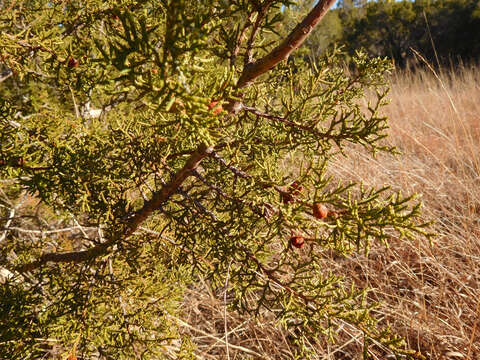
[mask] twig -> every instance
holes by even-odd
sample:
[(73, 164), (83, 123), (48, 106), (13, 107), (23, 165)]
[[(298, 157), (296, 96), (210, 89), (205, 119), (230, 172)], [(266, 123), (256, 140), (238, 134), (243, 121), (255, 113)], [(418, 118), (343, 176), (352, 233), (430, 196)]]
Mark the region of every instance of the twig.
[(243, 171), (227, 163), (217, 152), (213, 151), (209, 154), (209, 155), (223, 165), (229, 169), (237, 176), (242, 178), (247, 179), (251, 178), (251, 176)]
[(80, 117), (80, 113), (78, 109), (78, 108), (74, 94), (73, 90), (70, 85), (68, 86), (71, 93), (73, 103), (76, 116), (76, 119), (79, 119)]
[(237, 244), (251, 260), (255, 262), (258, 267), (268, 278), (271, 281), (276, 285), (285, 290), (304, 301), (306, 305), (311, 305), (314, 299), (308, 297), (303, 294), (296, 291), (287, 285), (285, 284), (274, 275), (272, 270), (266, 268), (264, 264), (244, 245), (238, 242)]
[[(124, 319), (124, 323), (128, 334), (130, 338), (132, 338), (131, 327), (130, 323), (128, 320), (128, 314), (126, 310), (125, 304), (121, 295), (119, 291), (118, 298), (118, 300), (121, 308)], [(108, 259), (108, 263), (109, 273), (112, 280), (113, 281), (115, 277), (113, 269), (112, 260), (111, 256)], [(133, 352), (134, 352), (136, 359), (141, 359), (141, 357), (138, 351), (136, 344), (133, 341), (131, 344)]]
[(227, 296), (228, 284), (229, 280), (231, 263), (232, 262), (231, 260), (228, 266), (226, 279), (225, 283), (224, 298), (224, 322), (225, 340), (227, 359), (230, 360), (229, 348), (228, 335), (227, 313)]
[(268, 119), (268, 120), (277, 121), (285, 124), (291, 127), (297, 128), (303, 130), (304, 130), (315, 133), (316, 135), (320, 135), (324, 136), (325, 134), (320, 133), (313, 128), (312, 127), (299, 124), (293, 122), (284, 117), (282, 117), (265, 113), (253, 107), (243, 106), (243, 110), (247, 112), (249, 112), (257, 116)]
[(193, 176), (194, 176), (200, 180), (202, 182), (208, 187), (216, 192), (223, 197), (227, 199), (231, 199), (231, 197), (224, 192), (221, 188), (215, 185), (210, 182), (204, 177), (196, 170), (193, 171)]
[(39, 50), (42, 51), (50, 53), (54, 58), (58, 58), (57, 57), (56, 53), (52, 50), (41, 45), (33, 45), (23, 40), (17, 40), (13, 35), (9, 34), (5, 34), (6, 37), (10, 40), (21, 46), (30, 50), (31, 52), (35, 52)]
[[(77, 226), (80, 231), (82, 232), (83, 236), (87, 239), (89, 238), (85, 231), (84, 232), (84, 227), (80, 225), (76, 218), (72, 216), (72, 218), (74, 222)], [(99, 236), (101, 237), (101, 230), (100, 226), (97, 228), (91, 228), (94, 229), (98, 229)]]
[[(71, 232), (75, 230), (79, 229), (78, 226), (52, 230), (36, 230), (26, 229), (18, 227), (9, 227), (5, 226), (4, 229), (8, 230), (12, 230), (23, 233), (28, 233), (32, 234), (45, 235), (58, 233), (67, 232)], [(85, 234), (83, 230), (81, 228), (80, 231), (84, 234)], [(87, 228), (90, 229), (98, 229), (93, 227), (91, 228)]]
[(266, 15), (268, 10), (274, 1), (275, 0), (266, 0), (259, 10), (258, 14), (247, 44), (247, 48), (245, 60), (245, 65), (253, 62), (253, 57), (252, 53), (254, 41), (259, 31), (261, 22), (263, 21)]
[(3, 226), (4, 230), (0, 237), (0, 243), (2, 243), (5, 239), (9, 230), (9, 227), (11, 222), (15, 216), (15, 207), (10, 209), (10, 213), (8, 218), (6, 222), (4, 228)]
[(0, 79), (0, 83), (1, 83), (6, 80), (13, 75), (13, 71), (9, 70), (5, 73), (2, 73)]
[(26, 193), (23, 197), (15, 206), (13, 206), (10, 210), (9, 216), (4, 226), (3, 227), (4, 231), (0, 237), (0, 243), (2, 243), (5, 239), (9, 230), (11, 230), (10, 225), (12, 221), (15, 217), (16, 210), (23, 204), (27, 197)]
[(234, 48), (230, 57), (230, 63), (232, 67), (235, 63), (235, 60), (238, 55), (244, 37), (247, 30), (252, 24), (250, 18), (251, 18), (251, 14), (250, 14), (247, 19), (238, 37)]
[(20, 168), (24, 170), (31, 171), (43, 171), (48, 170), (53, 168), (48, 166), (40, 167), (34, 167), (26, 166), (24, 162), (23, 158), (17, 158), (15, 163), (11, 161), (1, 162), (0, 165), (1, 167), (5, 167), (7, 166), (15, 168)]
[[(220, 342), (224, 343), (226, 342), (222, 339), (218, 338), (200, 329), (194, 327), (189, 324), (181, 319), (171, 315), (169, 315), (170, 317), (174, 319), (182, 325), (188, 328), (205, 336), (216, 340)], [(260, 359), (262, 358), (262, 355), (254, 351), (244, 347), (232, 344), (229, 344), (230, 348), (234, 349), (256, 356)]]
[(214, 213), (209, 210), (201, 203), (197, 200), (191, 197), (183, 188), (179, 187), (178, 189), (178, 193), (180, 194), (186, 199), (195, 204), (195, 205), (202, 213), (207, 215), (214, 221), (218, 221), (218, 220)]
[(337, 141), (342, 139), (342, 137), (329, 134), (330, 133), (323, 133), (319, 131), (312, 126), (307, 126), (293, 122), (284, 117), (264, 113), (257, 109), (253, 107), (243, 106), (243, 110), (251, 113), (257, 116), (267, 119), (271, 121), (275, 121), (280, 122), (290, 127), (309, 132), (314, 135), (322, 139), (327, 139)]

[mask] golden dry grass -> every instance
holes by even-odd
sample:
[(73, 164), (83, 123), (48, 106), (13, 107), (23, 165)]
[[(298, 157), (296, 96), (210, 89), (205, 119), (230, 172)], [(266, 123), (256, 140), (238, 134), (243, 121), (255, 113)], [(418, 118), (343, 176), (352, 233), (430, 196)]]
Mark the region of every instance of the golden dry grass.
[[(373, 246), (369, 256), (357, 255), (344, 258), (325, 258), (325, 265), (361, 286), (372, 288), (371, 299), (382, 302), (376, 314), (383, 324), (387, 324), (406, 338), (411, 348), (417, 349), (431, 359), (480, 359), (480, 67), (458, 68), (453, 72), (444, 71), (437, 75), (428, 70), (414, 72), (396, 72), (391, 79), (391, 104), (385, 109), (391, 124), (390, 140), (403, 154), (399, 156), (382, 155), (374, 159), (357, 148), (352, 148), (348, 158), (340, 158), (332, 164), (332, 171), (339, 179), (360, 181), (373, 187), (388, 184), (405, 193), (417, 192), (423, 195), (425, 219), (435, 219), (434, 229), (438, 234), (433, 243), (392, 239), (389, 249), (379, 245)], [(225, 313), (221, 294), (210, 294), (207, 285), (201, 283), (186, 296), (184, 317), (180, 324), (183, 333), (189, 334), (198, 345), (197, 356), (207, 359), (292, 359), (287, 332), (277, 329), (269, 318), (256, 320)], [(342, 335), (344, 342), (333, 345), (324, 344), (317, 347), (317, 359), (360, 359), (361, 337), (351, 329), (345, 328)], [(228, 332), (228, 342), (225, 337), (225, 319)]]
[(443, 71), (439, 75), (431, 71), (397, 72), (392, 78), (391, 102), (386, 111), (392, 127), (390, 141), (403, 152), (400, 157), (382, 156), (375, 160), (358, 151), (346, 162), (344, 158), (336, 164), (336, 176), (351, 178), (373, 185), (391, 184), (397, 190), (423, 194), (424, 218), (435, 220), (434, 230), (439, 233), (432, 246), (423, 242), (393, 241), (387, 251), (378, 246), (367, 259), (357, 258), (351, 262), (349, 276), (374, 289), (373, 297), (383, 302), (380, 315), (409, 340), (411, 347), (419, 349), (434, 359), (480, 359), (480, 147), (480, 68), (458, 68), (456, 72)]

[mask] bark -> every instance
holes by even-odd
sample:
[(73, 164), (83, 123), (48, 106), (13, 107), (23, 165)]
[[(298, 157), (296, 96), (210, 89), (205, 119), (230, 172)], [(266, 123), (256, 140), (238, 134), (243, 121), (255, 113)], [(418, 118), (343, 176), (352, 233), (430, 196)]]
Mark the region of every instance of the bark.
[(254, 80), (274, 67), (281, 61), (285, 59), (296, 49), (301, 46), (308, 36), (325, 15), (336, 0), (320, 0), (314, 7), (301, 23), (296, 26), (285, 40), (268, 54), (264, 57), (254, 62), (252, 62), (246, 65), (237, 85), (238, 88), (242, 88), (247, 86), (253, 82)]
[(43, 255), (37, 260), (33, 262), (25, 264), (15, 270), (22, 272), (31, 271), (44, 265), (49, 262), (85, 262), (107, 253), (110, 247), (122, 239), (125, 239), (132, 235), (145, 220), (175, 193), (176, 193), (181, 185), (188, 177), (192, 176), (194, 171), (203, 159), (212, 153), (213, 148), (201, 143), (193, 154), (188, 159), (182, 169), (177, 172), (172, 179), (157, 192), (153, 194), (152, 198), (144, 204), (140, 210), (136, 211), (119, 233), (115, 234), (112, 238), (101, 244), (95, 246), (86, 250), (69, 252), (55, 253), (47, 253)]

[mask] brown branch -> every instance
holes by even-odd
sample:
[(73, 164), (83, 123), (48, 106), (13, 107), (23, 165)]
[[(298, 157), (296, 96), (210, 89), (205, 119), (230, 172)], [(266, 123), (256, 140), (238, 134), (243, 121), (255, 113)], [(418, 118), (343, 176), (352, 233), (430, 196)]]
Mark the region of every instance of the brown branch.
[(237, 88), (242, 88), (247, 86), (254, 80), (275, 66), (281, 61), (285, 59), (296, 49), (302, 44), (314, 28), (326, 14), (330, 7), (334, 4), (336, 0), (320, 0), (300, 24), (295, 27), (286, 39), (266, 56), (245, 66), (244, 70), (237, 84)]
[(153, 195), (151, 200), (148, 201), (134, 216), (129, 222), (128, 229), (125, 233), (126, 237), (130, 236), (138, 227), (142, 223), (150, 216), (152, 212), (156, 210), (167, 200), (172, 196), (187, 178), (192, 175), (192, 171), (196, 169), (200, 162), (212, 152), (213, 148), (201, 143), (196, 151), (191, 155), (182, 169), (176, 173), (170, 182), (163, 186), (161, 190)]
[[(261, 181), (256, 181), (265, 189), (272, 188), (278, 192), (284, 200), (284, 202), (291, 202), (295, 201), (309, 207), (312, 207), (312, 205), (306, 202), (299, 200), (294, 191), (290, 188), (285, 189), (275, 184)], [(246, 179), (251, 179), (252, 175), (232, 165), (227, 163), (225, 159), (224, 159), (213, 150), (210, 155), (214, 159), (234, 173), (235, 176), (240, 177)], [(276, 213), (278, 210), (268, 203), (264, 203), (267, 213)], [(244, 200), (243, 201), (246, 205), (251, 206), (254, 204)], [(265, 216), (265, 211), (261, 210), (259, 211)], [(205, 184), (210, 187), (208, 183)]]
[(236, 57), (237, 57), (241, 47), (241, 45), (245, 36), (247, 30), (252, 24), (250, 20), (251, 15), (249, 15), (247, 20), (244, 25), (238, 37), (230, 58), (230, 65), (234, 67)]
[(251, 178), (251, 176), (243, 171), (243, 170), (237, 168), (227, 163), (225, 159), (224, 159), (217, 153), (213, 151), (210, 154), (210, 156), (223, 165), (233, 172), (235, 176), (242, 178), (247, 179)]
[(204, 177), (196, 170), (193, 171), (193, 176), (194, 176), (202, 182), (208, 187), (213, 190), (220, 195), (226, 199), (232, 200), (232, 197), (231, 197), (224, 192), (221, 188), (215, 185), (210, 182)]
[(258, 5), (259, 9), (258, 14), (247, 44), (247, 48), (245, 60), (245, 65), (249, 64), (249, 63), (253, 62), (253, 56), (252, 54), (254, 41), (259, 31), (261, 23), (267, 15), (268, 8), (269, 9), (273, 2), (273, 0), (266, 0), (264, 4)]
[(1, 83), (6, 80), (14, 74), (12, 70), (9, 69), (5, 72), (0, 74), (0, 83)]
[(304, 301), (306, 305), (314, 301), (315, 299), (310, 298), (301, 293), (298, 292), (289, 286), (290, 285), (285, 284), (274, 275), (274, 270), (269, 269), (244, 245), (237, 241), (237, 246), (241, 248), (247, 256), (250, 259), (255, 263), (268, 278), (271, 281), (278, 286)]
[[(236, 146), (244, 143), (244, 139), (240, 139), (229, 142), (223, 142), (216, 145), (215, 145), (213, 150), (216, 151), (220, 150), (228, 146), (229, 147)], [(178, 157), (186, 155), (190, 155), (195, 152), (195, 149), (188, 149), (190, 150), (186, 150), (171, 154), (166, 157), (166, 160), (170, 160)]]
[(39, 50), (41, 51), (50, 53), (55, 59), (57, 58), (57, 54), (52, 50), (41, 45), (33, 45), (23, 40), (17, 40), (13, 35), (9, 34), (5, 34), (6, 37), (13, 42), (33, 52), (35, 52)]
[(261, 111), (253, 107), (244, 106), (241, 108), (245, 111), (253, 114), (259, 117), (265, 118), (269, 120), (278, 121), (290, 126), (293, 127), (299, 128), (303, 130), (311, 130), (311, 128), (303, 125), (297, 124), (289, 120), (285, 117), (283, 117), (266, 113), (264, 113)]
[(125, 239), (131, 236), (147, 218), (175, 193), (176, 193), (183, 182), (192, 175), (193, 170), (195, 170), (201, 161), (210, 154), (213, 150), (205, 144), (200, 144), (197, 149), (190, 157), (182, 168), (174, 175), (172, 179), (161, 188), (160, 191), (154, 193), (151, 199), (145, 203), (143, 207), (132, 215), (128, 221), (125, 227), (123, 227), (109, 240), (86, 250), (60, 253), (50, 253), (44, 254), (37, 260), (23, 265), (15, 270), (22, 272), (31, 271), (40, 267), (49, 262), (54, 262), (58, 263), (63, 262), (82, 262), (90, 260), (102, 255), (106, 254), (109, 248), (121, 239)]
[(319, 131), (312, 126), (307, 126), (293, 122), (289, 120), (285, 117), (278, 116), (266, 113), (264, 113), (257, 109), (252, 107), (243, 106), (243, 110), (247, 112), (251, 113), (257, 116), (273, 121), (280, 122), (290, 127), (301, 130), (309, 132), (314, 135), (318, 137), (323, 139), (327, 139), (337, 141), (342, 139), (342, 137), (329, 134), (330, 133), (323, 133)]
[(0, 160), (0, 167), (7, 167), (18, 168), (29, 171), (43, 171), (52, 169), (53, 168), (49, 166), (39, 167), (32, 167), (25, 165), (25, 160), (21, 157), (19, 157), (14, 159)]

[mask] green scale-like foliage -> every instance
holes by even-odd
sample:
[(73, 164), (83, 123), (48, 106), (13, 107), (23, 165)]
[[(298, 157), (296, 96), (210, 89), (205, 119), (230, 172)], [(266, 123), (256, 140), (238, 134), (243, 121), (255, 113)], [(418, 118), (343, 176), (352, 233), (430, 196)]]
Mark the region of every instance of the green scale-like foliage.
[[(76, 355), (120, 359), (166, 357), (168, 344), (179, 337), (173, 317), (178, 314), (183, 288), (202, 275), (214, 287), (223, 287), (227, 279), (231, 310), (257, 315), (266, 311), (274, 314), (281, 325), (298, 329), (295, 345), (299, 356), (307, 357), (312, 350), (305, 339), (323, 334), (334, 340), (337, 327), (345, 322), (365, 333), (365, 358), (369, 355), (368, 344), (380, 344), (397, 354), (413, 355), (397, 337), (377, 327), (363, 289), (343, 285), (342, 276), (320, 266), (326, 248), (341, 254), (367, 250), (374, 240), (387, 244), (390, 237), (430, 236), (418, 220), (419, 206), (412, 198), (327, 177), (330, 158), (344, 155), (349, 144), (359, 144), (374, 154), (380, 151), (395, 152), (381, 141), (387, 134), (387, 123), (380, 111), (387, 93), (383, 77), (390, 69), (389, 62), (358, 53), (347, 71), (337, 50), (315, 63), (302, 60), (284, 61), (243, 88), (236, 85), (248, 62), (266, 55), (288, 34), (283, 6), (292, 5), (287, 1), (267, 1), (262, 5), (254, 1), (17, 1), (0, 2), (0, 68), (2, 72), (0, 134), (0, 192), (1, 267), (11, 273), (2, 283), (0, 358), (31, 358)], [(173, 189), (171, 183), (202, 146), (212, 148)], [(312, 204), (321, 202), (333, 212), (323, 220), (312, 216)], [(55, 261), (48, 254), (83, 253), (87, 256), (69, 261)], [(300, 250), (291, 245), (291, 236), (302, 236), (306, 242)], [(192, 344), (186, 338), (178, 356), (187, 357)], [(150, 212), (145, 209), (157, 196), (165, 196)], [(366, 91), (373, 95), (368, 105), (364, 100)], [(292, 189), (294, 179), (303, 189)]]

